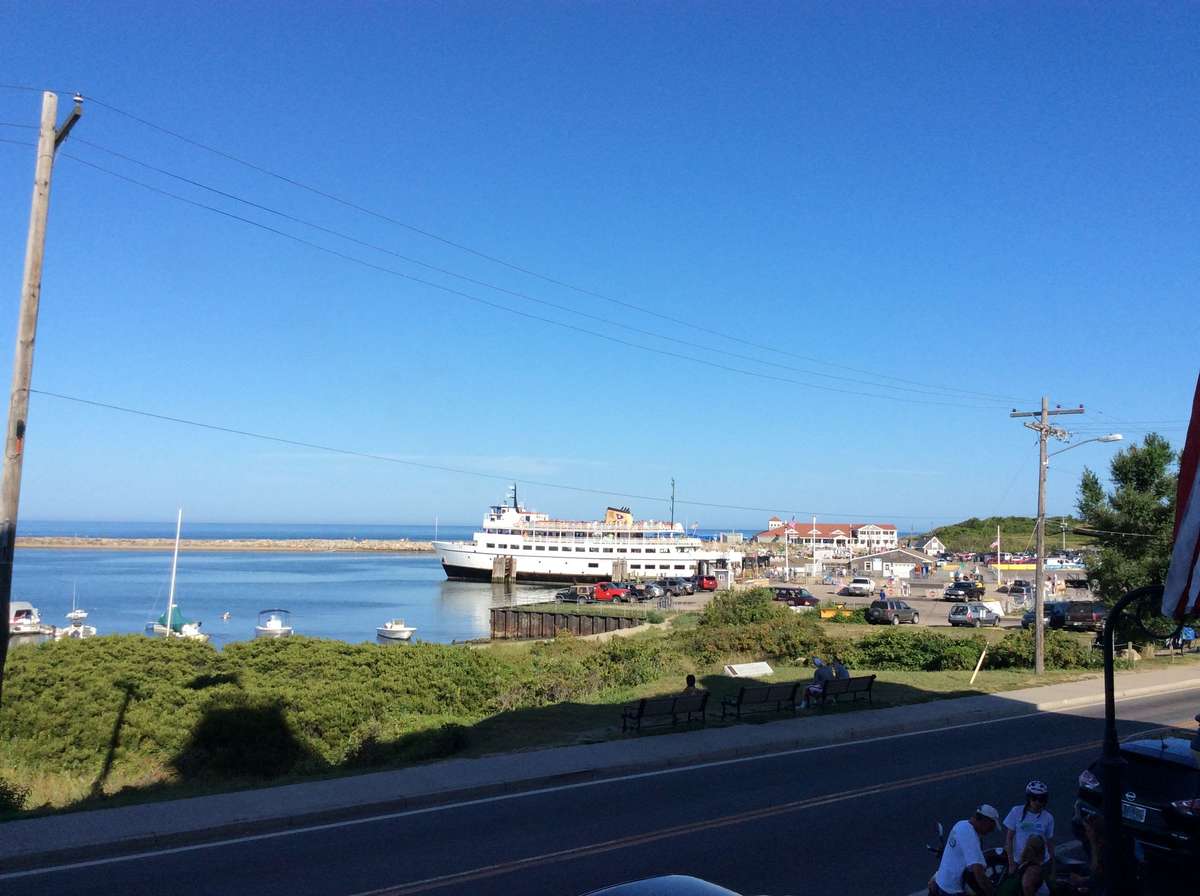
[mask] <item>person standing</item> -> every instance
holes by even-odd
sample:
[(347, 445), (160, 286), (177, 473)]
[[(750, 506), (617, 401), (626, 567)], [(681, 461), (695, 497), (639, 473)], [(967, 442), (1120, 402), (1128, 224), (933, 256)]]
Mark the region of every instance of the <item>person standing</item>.
[(1027, 841), (1034, 836), (1040, 837), (1045, 843), (1043, 862), (1049, 864), (1053, 854), (1054, 818), (1046, 808), (1048, 800), (1048, 786), (1040, 780), (1031, 780), (1026, 787), (1024, 804), (1013, 807), (1004, 819), (1003, 825), (1006, 831), (1006, 848), (1008, 853), (1010, 873), (1016, 870), (1018, 857), (1023, 855)]
[(969, 877), (976, 892), (989, 896), (993, 896), (995, 890), (986, 875), (986, 862), (982, 850), (981, 839), (996, 830), (1000, 821), (998, 811), (990, 805), (984, 804), (978, 807), (972, 817), (957, 822), (951, 829), (938, 868), (928, 886), (930, 896), (956, 896), (967, 892), (964, 880)]

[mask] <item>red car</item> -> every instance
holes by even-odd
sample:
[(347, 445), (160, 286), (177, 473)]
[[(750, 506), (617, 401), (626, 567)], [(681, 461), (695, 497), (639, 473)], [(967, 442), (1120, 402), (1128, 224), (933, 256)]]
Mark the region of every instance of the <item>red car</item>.
[(595, 585), (593, 595), (595, 601), (624, 601), (632, 599), (627, 589), (611, 582), (602, 582)]
[(713, 576), (707, 575), (696, 575), (696, 588), (700, 591), (716, 591), (718, 587), (717, 579)]

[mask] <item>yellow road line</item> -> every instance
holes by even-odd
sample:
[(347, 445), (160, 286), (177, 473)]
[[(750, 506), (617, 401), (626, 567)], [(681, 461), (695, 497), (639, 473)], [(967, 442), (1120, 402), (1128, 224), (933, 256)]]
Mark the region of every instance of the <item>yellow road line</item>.
[[(1059, 757), (1100, 748), (1103, 742), (1097, 740), (1079, 743), (1039, 753), (1035, 756), (1025, 755), (987, 762), (964, 768), (940, 771), (897, 781), (813, 797), (711, 819), (551, 852), (516, 860), (363, 892), (353, 896), (404, 896), (503, 875), (549, 864), (597, 855), (677, 837), (746, 823), (789, 813), (796, 812), (957, 778), (966, 777), (1025, 763)], [(1189, 719), (1130, 735), (1127, 739), (1142, 738), (1193, 724)]]

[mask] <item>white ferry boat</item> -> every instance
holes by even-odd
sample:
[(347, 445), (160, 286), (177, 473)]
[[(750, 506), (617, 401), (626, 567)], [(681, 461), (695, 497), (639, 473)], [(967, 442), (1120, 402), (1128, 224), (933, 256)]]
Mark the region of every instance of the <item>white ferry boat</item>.
[(603, 522), (558, 520), (520, 506), (513, 486), (507, 504), (492, 506), (470, 542), (434, 541), (434, 546), (448, 579), (456, 580), (576, 583), (689, 576), (739, 568), (743, 559), (739, 552), (713, 550), (700, 539), (687, 535), (682, 523), (647, 520), (635, 521), (629, 508), (608, 508)]

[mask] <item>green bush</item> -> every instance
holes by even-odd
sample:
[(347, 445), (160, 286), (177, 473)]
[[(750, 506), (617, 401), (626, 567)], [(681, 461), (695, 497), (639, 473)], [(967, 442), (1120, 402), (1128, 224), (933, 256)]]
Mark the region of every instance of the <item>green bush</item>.
[(19, 812), (24, 807), (28, 797), (29, 789), (0, 777), (0, 815)]
[[(1047, 629), (1044, 633), (1044, 656), (1046, 669), (1078, 669), (1097, 668), (1103, 665), (1101, 652), (1089, 650), (1087, 646), (1069, 634), (1061, 631)], [(987, 664), (990, 668), (1032, 668), (1034, 664), (1034, 633), (1031, 629), (1010, 631), (989, 653)]]
[(890, 627), (844, 645), (842, 657), (849, 665), (873, 669), (938, 671), (972, 669), (987, 641), (980, 634), (964, 640), (931, 631), (900, 631)]
[(653, 624), (661, 623), (665, 621), (665, 615), (661, 612), (657, 610), (650, 610), (647, 614), (646, 619), (648, 623)]
[(756, 589), (748, 591), (740, 592), (727, 591), (717, 592), (704, 610), (699, 621), (700, 626), (745, 625), (766, 622), (780, 618), (789, 612), (782, 603), (774, 601), (774, 593), (768, 589)]
[(711, 664), (736, 659), (765, 657), (791, 660), (829, 653), (835, 640), (826, 634), (813, 614), (794, 614), (786, 610), (774, 615), (771, 621), (742, 625), (705, 625), (692, 629), (674, 633), (671, 640), (679, 652), (701, 664)]

